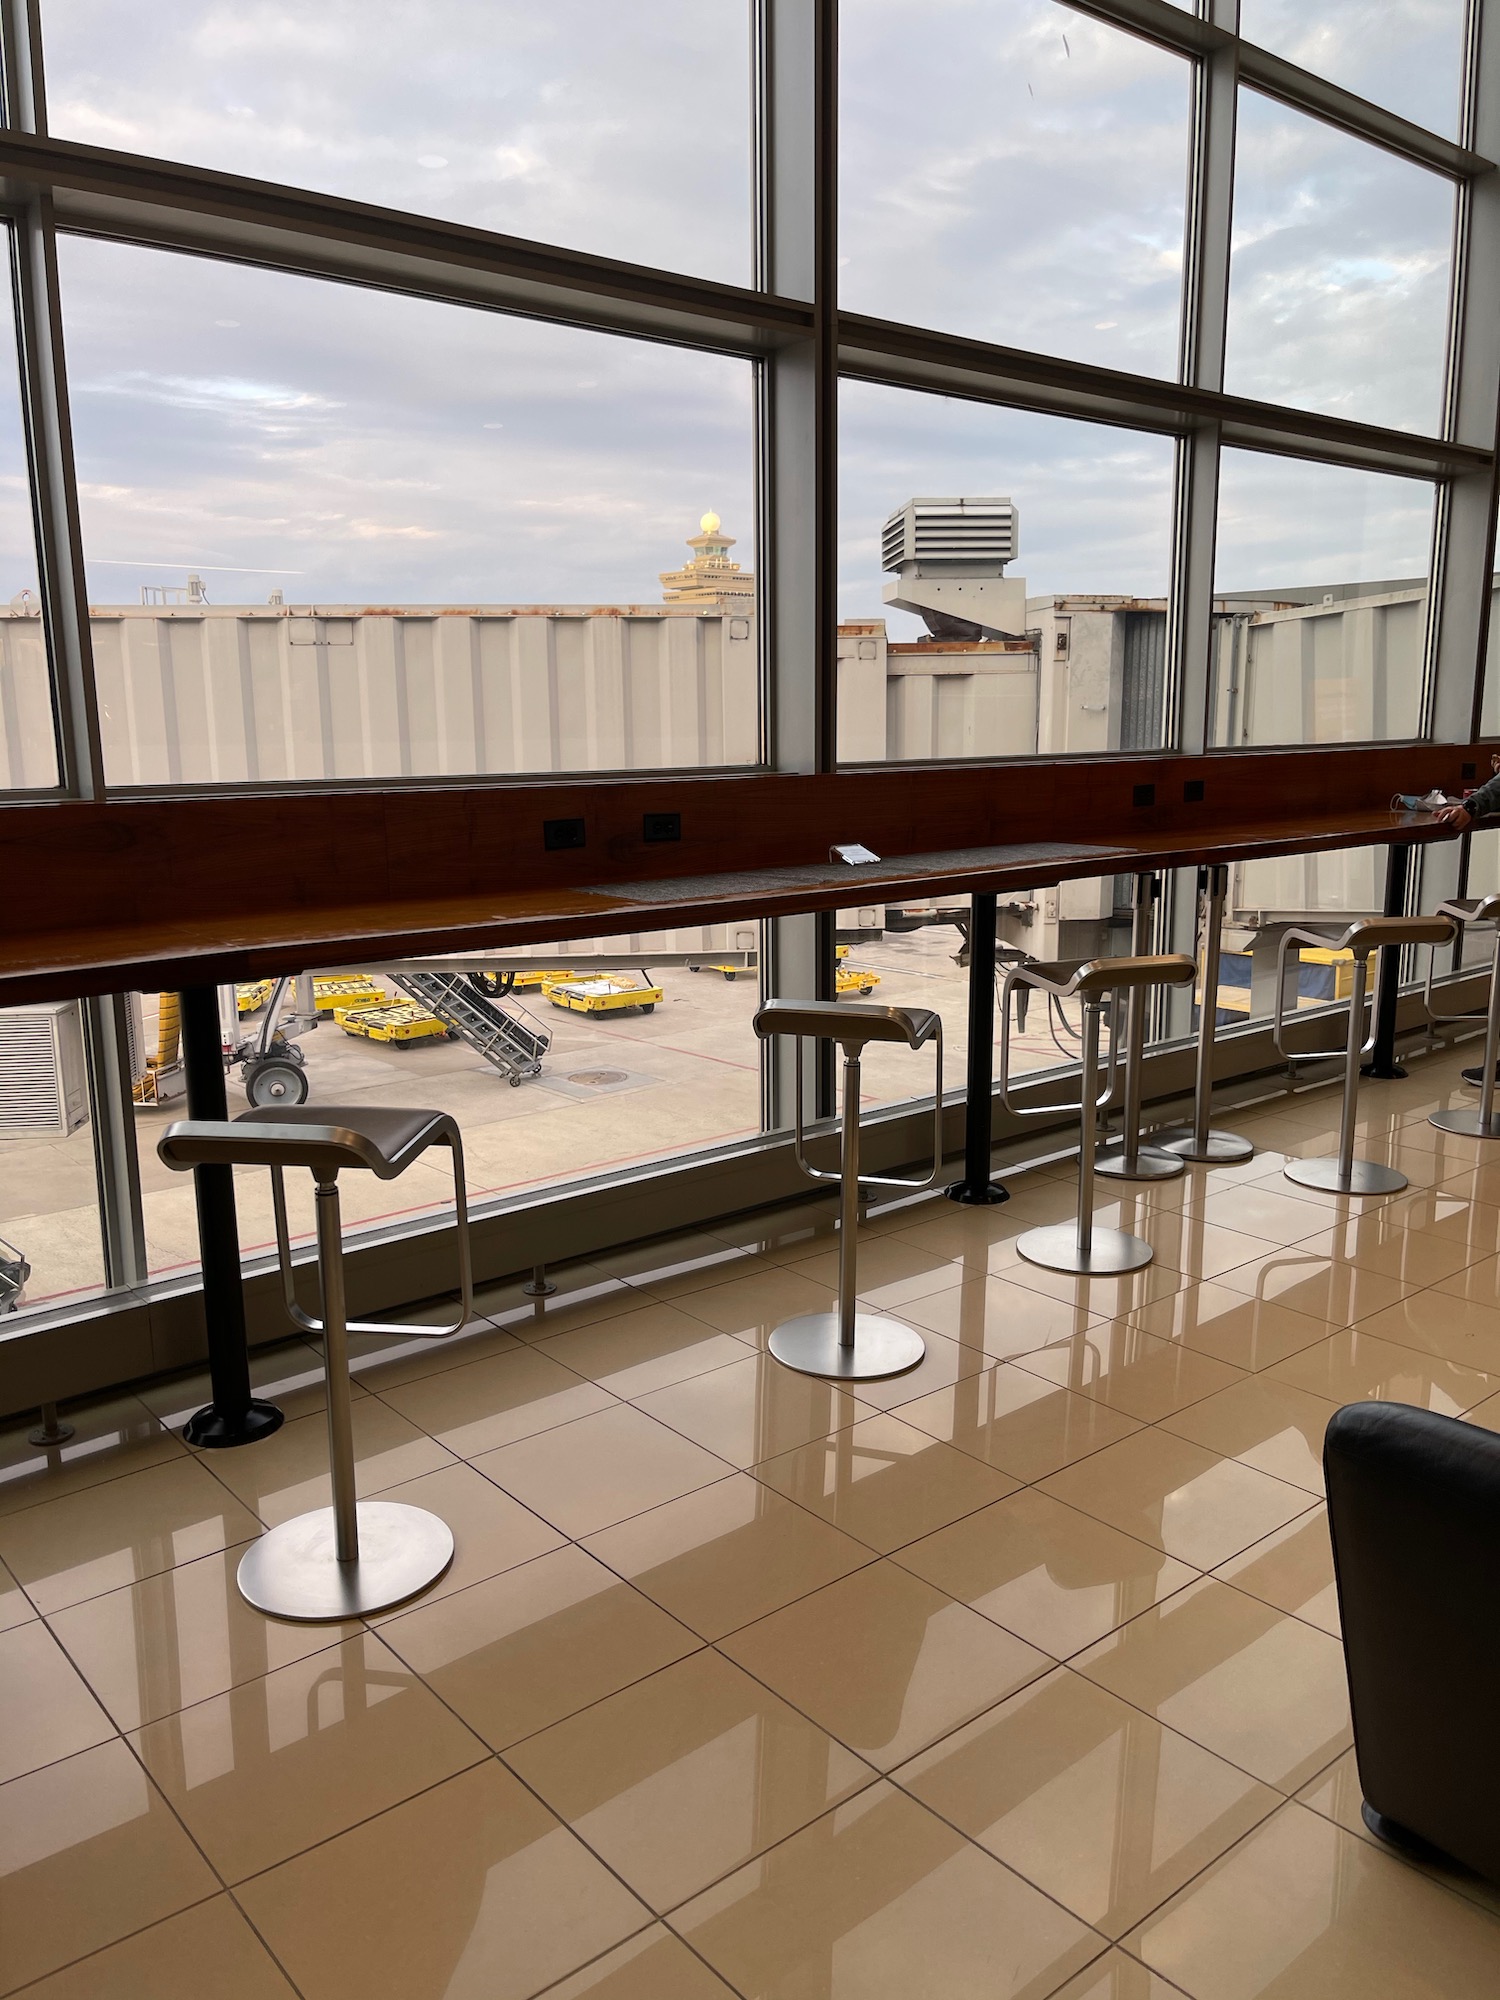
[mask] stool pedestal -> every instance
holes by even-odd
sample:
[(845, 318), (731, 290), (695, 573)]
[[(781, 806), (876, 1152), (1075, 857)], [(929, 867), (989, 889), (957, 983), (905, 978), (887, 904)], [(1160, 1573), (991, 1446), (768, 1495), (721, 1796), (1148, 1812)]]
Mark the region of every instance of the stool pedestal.
[(1480, 1103), (1477, 1110), (1463, 1107), (1430, 1113), (1429, 1122), (1435, 1128), (1457, 1134), (1485, 1139), (1500, 1138), (1500, 1118), (1495, 1111), (1497, 1061), (1500, 1061), (1500, 910), (1495, 910), (1495, 944), (1492, 952), (1490, 997), (1487, 1010), (1484, 1055), (1479, 1077)]
[[(1154, 1181), (1179, 1177), (1185, 1169), (1181, 1157), (1141, 1140), (1144, 1050), (1148, 989), (1132, 986), (1126, 998), (1126, 1052), (1121, 1136), (1098, 1149), (1094, 1169), (1100, 1176), (1131, 1181)], [(1138, 957), (1150, 952), (1154, 905), (1159, 891), (1158, 877), (1151, 873), (1139, 873), (1135, 876), (1131, 952)]]
[(1193, 1163), (1227, 1165), (1250, 1159), (1256, 1150), (1249, 1139), (1229, 1131), (1210, 1128), (1213, 1080), (1213, 1049), (1217, 1020), (1223, 914), (1227, 894), (1228, 868), (1217, 864), (1198, 869), (1197, 886), (1201, 933), (1201, 990), (1195, 1070), (1194, 1107), (1192, 1124), (1172, 1127), (1156, 1134), (1154, 1142), (1164, 1150)]

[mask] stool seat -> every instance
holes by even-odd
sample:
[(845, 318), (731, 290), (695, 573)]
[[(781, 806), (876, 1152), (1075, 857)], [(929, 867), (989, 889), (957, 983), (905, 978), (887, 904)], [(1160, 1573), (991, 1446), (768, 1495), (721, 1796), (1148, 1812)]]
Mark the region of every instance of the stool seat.
[(1452, 920), (1445, 916), (1381, 916), (1360, 917), (1339, 933), (1332, 929), (1298, 927), (1287, 932), (1286, 937), (1294, 941), (1309, 941), (1320, 947), (1349, 951), (1357, 956), (1365, 956), (1377, 948), (1425, 944), (1442, 944), (1452, 941)]
[(1093, 998), (1114, 991), (1189, 983), (1196, 975), (1194, 959), (1178, 953), (1093, 959), (1084, 961), (1036, 962), (1014, 968), (1007, 976), (1011, 982), (1030, 985), (1064, 998)]
[(940, 1016), (933, 1010), (887, 1006), (775, 999), (763, 1004), (754, 1018), (755, 1031), (760, 1039), (781, 1035), (837, 1040), (843, 1044), (876, 1042), (899, 1043), (916, 1050), (935, 1038), (941, 1027)]
[(1456, 897), (1439, 904), (1436, 914), (1463, 924), (1488, 924), (1500, 922), (1500, 893), (1481, 897)]
[(179, 1121), (172, 1124), (159, 1142), (159, 1154), (168, 1165), (234, 1164), (308, 1168), (321, 1179), (347, 1168), (369, 1170), (384, 1181), (399, 1176), (423, 1150), (436, 1143), (452, 1145), (459, 1129), (451, 1115), (430, 1110), (366, 1106), (319, 1106), (271, 1106), (251, 1110), (230, 1121)]

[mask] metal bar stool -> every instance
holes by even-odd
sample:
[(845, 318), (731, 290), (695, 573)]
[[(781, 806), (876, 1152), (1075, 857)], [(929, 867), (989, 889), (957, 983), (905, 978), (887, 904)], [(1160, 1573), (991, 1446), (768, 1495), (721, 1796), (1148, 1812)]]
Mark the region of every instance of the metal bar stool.
[[(1101, 1176), (1132, 1181), (1162, 1180), (1181, 1176), (1185, 1164), (1179, 1156), (1154, 1145), (1142, 1145), (1140, 1136), (1143, 1086), (1143, 1069), (1148, 987), (1136, 986), (1126, 991), (1125, 1065), (1121, 1136), (1097, 1150), (1094, 1171)], [(1155, 903), (1161, 889), (1158, 875), (1144, 871), (1134, 876), (1132, 935), (1132, 957), (1149, 956)]]
[(1370, 954), (1378, 949), (1419, 944), (1441, 945), (1452, 941), (1455, 926), (1448, 916), (1429, 916), (1374, 916), (1359, 918), (1341, 932), (1292, 926), (1284, 932), (1279, 946), (1272, 1024), (1274, 1046), (1287, 1062), (1325, 1060), (1340, 1053), (1338, 1049), (1292, 1052), (1284, 1047), (1285, 971), (1288, 951), (1301, 945), (1352, 953), (1354, 962), (1345, 1055), (1345, 1073), (1338, 1155), (1290, 1161), (1283, 1175), (1300, 1185), (1353, 1195), (1397, 1192), (1408, 1185), (1407, 1176), (1383, 1163), (1355, 1159), (1353, 1153), (1361, 1057), (1365, 1053), (1364, 1024)]
[(937, 1068), (934, 1105), (932, 1170), (922, 1179), (868, 1176), (862, 1185), (920, 1189), (934, 1185), (942, 1163), (942, 1024), (938, 1013), (926, 1010), (820, 1001), (771, 1000), (759, 1009), (753, 1023), (761, 1040), (780, 1035), (838, 1041), (844, 1054), (840, 1167), (837, 1173), (813, 1167), (805, 1158), (802, 1062), (796, 1061), (794, 1152), (800, 1170), (812, 1180), (840, 1182), (839, 1310), (800, 1315), (777, 1326), (769, 1337), (769, 1352), (784, 1365), (810, 1375), (845, 1380), (873, 1379), (906, 1371), (923, 1359), (926, 1341), (916, 1329), (891, 1317), (857, 1311), (856, 1265), (861, 1178), (859, 1173), (861, 1053), (869, 1041), (900, 1043), (914, 1050), (935, 1041)]
[(1156, 1133), (1153, 1143), (1187, 1161), (1222, 1165), (1246, 1160), (1254, 1156), (1254, 1144), (1242, 1135), (1210, 1127), (1213, 1081), (1213, 1051), (1216, 1035), (1223, 917), (1228, 885), (1228, 866), (1213, 863), (1197, 870), (1197, 901), (1200, 977), (1200, 999), (1195, 1071), (1193, 1122)]
[(1095, 1228), (1093, 1217), (1097, 1116), (1113, 1095), (1115, 1056), (1113, 1035), (1102, 1095), (1098, 1091), (1101, 1015), (1109, 994), (1191, 983), (1195, 973), (1194, 960), (1183, 955), (1154, 955), (1056, 964), (1035, 963), (1011, 968), (1003, 986), (1000, 1060), (1001, 1094), (1008, 1110), (1019, 1111), (1009, 1100), (1009, 1072), (1011, 993), (1016, 987), (1032, 987), (1055, 999), (1078, 998), (1084, 1014), (1079, 1106), (1047, 1105), (1028, 1115), (1047, 1115), (1062, 1107), (1080, 1110), (1079, 1195), (1077, 1222), (1030, 1230), (1017, 1239), (1016, 1250), (1029, 1261), (1049, 1269), (1078, 1274), (1117, 1274), (1141, 1268), (1152, 1260), (1155, 1251), (1144, 1240), (1115, 1229)]
[[(1489, 1001), (1484, 1016), (1486, 1027), (1483, 1062), (1478, 1073), (1480, 1104), (1477, 1111), (1464, 1108), (1434, 1112), (1428, 1122), (1441, 1130), (1487, 1139), (1500, 1138), (1500, 1119), (1494, 1111), (1497, 1063), (1500, 1059), (1500, 893), (1482, 898), (1455, 898), (1439, 905), (1437, 915), (1451, 919), (1457, 927), (1486, 924), (1494, 927)], [(1449, 1016), (1436, 1014), (1432, 1004), (1435, 952), (1430, 956), (1423, 997), (1429, 1020), (1438, 1025), (1471, 1021), (1479, 1017), (1472, 1014)]]
[[(472, 1276), (461, 1138), (456, 1122), (445, 1113), (357, 1106), (277, 1107), (253, 1110), (232, 1121), (181, 1121), (169, 1126), (157, 1149), (168, 1167), (264, 1165), (272, 1169), (281, 1275), (289, 1310), (296, 1324), (323, 1336), (333, 1506), (307, 1512), (270, 1530), (251, 1546), (238, 1567), (238, 1586), (249, 1603), (274, 1616), (311, 1621), (340, 1620), (374, 1612), (410, 1598), (440, 1576), (452, 1560), (455, 1545), (447, 1524), (427, 1510), (383, 1500), (357, 1502), (347, 1335), (352, 1330), (444, 1339), (472, 1317)], [(338, 1175), (343, 1169), (363, 1169), (391, 1181), (432, 1144), (447, 1144), (453, 1156), (460, 1291), (459, 1313), (452, 1324), (435, 1327), (350, 1326), (346, 1315)], [(316, 1179), (315, 1205), (322, 1320), (313, 1320), (296, 1305), (282, 1179), (286, 1167), (306, 1167)]]

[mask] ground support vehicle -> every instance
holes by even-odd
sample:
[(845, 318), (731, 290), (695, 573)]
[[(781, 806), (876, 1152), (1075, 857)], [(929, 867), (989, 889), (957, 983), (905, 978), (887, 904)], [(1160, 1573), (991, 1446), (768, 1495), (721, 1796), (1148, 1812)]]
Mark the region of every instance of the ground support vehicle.
[(439, 1018), (424, 1007), (408, 1002), (384, 1006), (356, 1006), (340, 1007), (334, 1010), (334, 1022), (347, 1034), (399, 1047), (407, 1047), (419, 1041), (449, 1038), (449, 1030)]
[(501, 996), (488, 989), (495, 975), (405, 970), (389, 974), (396, 986), (441, 1021), (450, 1035), (471, 1047), (515, 1087), (539, 1074), (551, 1037), (521, 1009), (503, 1006)]
[(16, 1310), (21, 1302), (25, 1285), (31, 1274), (31, 1268), (23, 1253), (15, 1246), (0, 1237), (0, 1315)]
[(591, 978), (554, 980), (544, 983), (542, 991), (552, 1005), (576, 1012), (595, 1015), (639, 1009), (642, 1014), (650, 1014), (663, 998), (663, 990), (649, 983), (642, 972), (640, 985), (630, 985), (617, 975), (603, 974)]

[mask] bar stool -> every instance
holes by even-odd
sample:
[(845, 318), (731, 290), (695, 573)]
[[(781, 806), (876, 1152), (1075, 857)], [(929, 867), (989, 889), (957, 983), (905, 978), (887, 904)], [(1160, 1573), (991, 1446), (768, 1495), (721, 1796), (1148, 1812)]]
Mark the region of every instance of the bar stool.
[(1197, 872), (1197, 911), (1199, 923), (1200, 995), (1192, 1123), (1168, 1128), (1153, 1135), (1155, 1145), (1190, 1162), (1222, 1165), (1246, 1160), (1254, 1156), (1254, 1144), (1242, 1135), (1210, 1127), (1213, 1081), (1213, 1051), (1216, 1035), (1223, 917), (1229, 872), (1223, 864), (1200, 866)]
[(776, 1036), (835, 1040), (844, 1054), (840, 1167), (837, 1173), (812, 1167), (805, 1158), (802, 1062), (796, 1062), (794, 1151), (798, 1167), (811, 1179), (841, 1184), (838, 1311), (799, 1315), (775, 1327), (768, 1342), (769, 1351), (781, 1364), (805, 1374), (842, 1380), (872, 1379), (904, 1372), (919, 1363), (926, 1352), (923, 1336), (915, 1328), (887, 1316), (857, 1311), (856, 1260), (861, 1179), (859, 1171), (861, 1054), (869, 1042), (898, 1043), (915, 1050), (935, 1041), (937, 1066), (933, 1129), (933, 1167), (924, 1179), (867, 1176), (862, 1185), (920, 1189), (934, 1185), (942, 1163), (942, 1022), (932, 1010), (778, 999), (763, 1004), (754, 1018), (755, 1032), (763, 1040)]
[[(1489, 925), (1494, 927), (1489, 1001), (1485, 1015), (1486, 1027), (1483, 1061), (1477, 1076), (1481, 1095), (1478, 1111), (1461, 1108), (1430, 1113), (1429, 1123), (1441, 1130), (1487, 1139), (1500, 1138), (1500, 1118), (1494, 1113), (1497, 1062), (1500, 1058), (1500, 893), (1482, 898), (1455, 898), (1439, 905), (1437, 914), (1451, 919), (1456, 926)], [(1437, 1025), (1473, 1020), (1475, 1015), (1439, 1016), (1432, 1007), (1434, 953), (1430, 958), (1424, 996), (1428, 1018)], [(1464, 1071), (1465, 1080), (1475, 1080), (1469, 1071)]]
[[(1132, 987), (1126, 995), (1124, 1102), (1120, 1137), (1097, 1149), (1094, 1171), (1101, 1176), (1132, 1181), (1162, 1180), (1179, 1177), (1185, 1169), (1181, 1157), (1154, 1144), (1142, 1145), (1140, 1132), (1142, 1104), (1144, 1050), (1148, 988)], [(1143, 871), (1134, 877), (1131, 956), (1140, 957), (1150, 954), (1154, 908), (1161, 889), (1158, 875)]]
[(1111, 992), (1143, 993), (1153, 987), (1189, 985), (1196, 973), (1193, 959), (1183, 955), (1151, 955), (1070, 963), (1037, 963), (1015, 967), (1007, 974), (1002, 991), (1000, 1091), (1007, 1109), (1020, 1115), (1047, 1115), (1061, 1108), (1052, 1104), (1029, 1112), (1011, 1103), (1009, 1093), (1011, 993), (1018, 987), (1030, 987), (1056, 999), (1078, 998), (1083, 1008), (1083, 1036), (1079, 1106), (1080, 1117), (1079, 1194), (1077, 1222), (1034, 1229), (1017, 1238), (1016, 1250), (1029, 1261), (1049, 1269), (1078, 1274), (1119, 1274), (1146, 1266), (1155, 1254), (1149, 1243), (1123, 1231), (1094, 1227), (1093, 1212), (1097, 1115), (1113, 1096), (1116, 1060), (1113, 1035), (1102, 1095), (1097, 1094), (1101, 1015)]
[(1286, 957), (1293, 947), (1303, 945), (1352, 953), (1354, 962), (1345, 1055), (1345, 1072), (1338, 1156), (1294, 1160), (1285, 1165), (1284, 1176), (1299, 1185), (1347, 1194), (1362, 1195), (1395, 1192), (1408, 1186), (1407, 1176), (1383, 1163), (1354, 1159), (1353, 1152), (1361, 1058), (1366, 1052), (1364, 1022), (1370, 954), (1380, 948), (1451, 942), (1455, 931), (1451, 918), (1436, 916), (1374, 916), (1359, 918), (1341, 932), (1292, 926), (1283, 933), (1278, 953), (1272, 1027), (1274, 1047), (1288, 1062), (1324, 1060), (1341, 1052), (1336, 1049), (1290, 1052), (1283, 1044)]
[[(271, 1168), (283, 1291), (296, 1325), (322, 1335), (326, 1359), (326, 1395), (333, 1505), (308, 1512), (271, 1529), (251, 1546), (238, 1567), (238, 1585), (247, 1602), (272, 1616), (307, 1621), (341, 1620), (382, 1610), (413, 1596), (444, 1572), (455, 1549), (448, 1525), (427, 1510), (388, 1501), (356, 1501), (347, 1334), (361, 1331), (444, 1339), (472, 1317), (472, 1274), (461, 1139), (456, 1122), (445, 1113), (387, 1108), (289, 1105), (252, 1110), (231, 1121), (177, 1121), (158, 1142), (159, 1157), (171, 1168), (184, 1170), (203, 1165), (264, 1165)], [(347, 1322), (338, 1176), (343, 1169), (367, 1169), (383, 1180), (393, 1180), (434, 1143), (448, 1145), (453, 1157), (460, 1291), (459, 1314), (450, 1326), (406, 1327)], [(307, 1167), (316, 1181), (315, 1205), (322, 1320), (314, 1320), (296, 1305), (281, 1172), (288, 1167)]]

